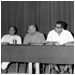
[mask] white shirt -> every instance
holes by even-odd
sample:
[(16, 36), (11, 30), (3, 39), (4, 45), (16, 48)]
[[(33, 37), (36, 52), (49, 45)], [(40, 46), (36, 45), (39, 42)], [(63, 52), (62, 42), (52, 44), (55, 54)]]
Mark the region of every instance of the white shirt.
[(73, 37), (69, 31), (68, 30), (64, 30), (63, 28), (63, 30), (60, 35), (59, 37), (58, 33), (54, 30), (50, 31), (48, 34), (48, 36), (46, 42), (48, 41), (53, 42), (57, 42), (61, 45), (65, 43), (74, 41)]
[(6, 35), (4, 35), (1, 40), (1, 42), (6, 42), (12, 44), (13, 44), (13, 40), (17, 40), (17, 44), (21, 44), (22, 42), (21, 41), (21, 37), (17, 35), (12, 36), (8, 34)]

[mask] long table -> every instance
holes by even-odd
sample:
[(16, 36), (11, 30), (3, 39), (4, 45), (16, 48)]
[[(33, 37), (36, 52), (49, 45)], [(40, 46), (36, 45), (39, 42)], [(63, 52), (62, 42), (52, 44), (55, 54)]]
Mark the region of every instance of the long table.
[(45, 45), (47, 46), (38, 45), (40, 46), (36, 45), (34, 46), (20, 45), (2, 45), (1, 48), (1, 61), (4, 62), (8, 62), (6, 61), (13, 62), (33, 62), (46, 63), (61, 64), (74, 64), (74, 46), (53, 46)]

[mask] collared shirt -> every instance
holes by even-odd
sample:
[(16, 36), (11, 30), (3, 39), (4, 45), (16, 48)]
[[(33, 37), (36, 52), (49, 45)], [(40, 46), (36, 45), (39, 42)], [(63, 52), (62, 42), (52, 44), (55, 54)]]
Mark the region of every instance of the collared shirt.
[(58, 33), (54, 30), (50, 31), (48, 34), (48, 36), (46, 42), (48, 41), (53, 42), (57, 42), (61, 45), (65, 43), (74, 41), (72, 34), (67, 30), (64, 30), (64, 28), (60, 35), (59, 37)]
[(17, 35), (12, 36), (8, 34), (6, 35), (4, 35), (1, 40), (1, 42), (6, 42), (12, 44), (13, 44), (13, 40), (16, 40), (17, 42), (17, 44), (21, 44), (22, 42), (21, 41), (21, 37)]
[(35, 32), (37, 33), (34, 35), (30, 35), (28, 32), (24, 38), (24, 40), (23, 44), (36, 43), (36, 44), (41, 43), (45, 43), (45, 38), (43, 34), (39, 32)]

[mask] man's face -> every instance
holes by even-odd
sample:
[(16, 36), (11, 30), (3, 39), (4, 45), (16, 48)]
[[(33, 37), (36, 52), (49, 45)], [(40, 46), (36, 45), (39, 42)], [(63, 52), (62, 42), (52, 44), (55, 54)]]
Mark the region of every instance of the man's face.
[(61, 33), (63, 29), (61, 26), (61, 24), (56, 24), (55, 29), (55, 30), (57, 33)]
[(31, 34), (35, 33), (36, 30), (34, 26), (29, 26), (28, 31), (29, 34)]
[(15, 30), (14, 27), (10, 27), (9, 29), (9, 33), (10, 35), (14, 35), (15, 34)]

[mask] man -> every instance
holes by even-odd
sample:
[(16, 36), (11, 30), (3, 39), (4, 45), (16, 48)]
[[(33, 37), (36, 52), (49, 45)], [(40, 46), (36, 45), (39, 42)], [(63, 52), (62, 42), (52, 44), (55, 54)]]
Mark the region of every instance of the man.
[[(48, 34), (47, 40), (46, 41), (46, 45), (73, 45), (74, 43), (74, 39), (72, 35), (69, 31), (64, 29), (65, 25), (64, 22), (60, 21), (57, 21), (55, 27), (55, 29), (50, 31)], [(64, 67), (64, 71), (65, 70), (70, 66), (66, 65), (68, 66)], [(57, 66), (55, 64), (55, 68), (58, 70)], [(60, 67), (61, 69), (61, 66)]]
[(74, 42), (74, 39), (72, 35), (68, 30), (64, 30), (63, 26), (63, 22), (61, 21), (57, 21), (55, 27), (55, 29), (49, 32), (48, 36), (46, 41), (48, 45), (50, 42), (50, 44), (54, 42), (56, 44), (60, 45), (64, 45), (66, 43), (70, 43)]
[[(3, 36), (1, 40), (1, 44), (3, 45), (16, 44), (21, 44), (22, 42), (21, 41), (21, 37), (17, 35), (16, 36), (17, 28), (14, 26), (10, 26), (8, 30), (9, 30), (9, 34)], [(6, 70), (8, 66), (8, 64), (11, 62), (2, 62), (1, 67), (1, 71), (3, 72), (7, 72), (7, 70)]]
[[(35, 30), (38, 30), (35, 28), (38, 28), (34, 25), (30, 25), (28, 28), (28, 32), (25, 37), (24, 40), (23, 44), (38, 45), (43, 45), (45, 42), (45, 38), (43, 34)], [(32, 63), (29, 63), (29, 73), (32, 73)], [(36, 63), (36, 73), (39, 73), (39, 63)]]
[(37, 31), (36, 30), (37, 27), (34, 25), (30, 25), (28, 28), (28, 32), (25, 37), (24, 40), (24, 42), (22, 43), (27, 44), (41, 44), (45, 43), (45, 38), (43, 34)]

